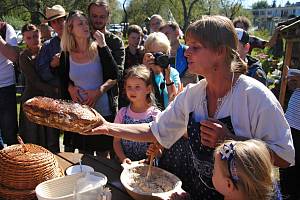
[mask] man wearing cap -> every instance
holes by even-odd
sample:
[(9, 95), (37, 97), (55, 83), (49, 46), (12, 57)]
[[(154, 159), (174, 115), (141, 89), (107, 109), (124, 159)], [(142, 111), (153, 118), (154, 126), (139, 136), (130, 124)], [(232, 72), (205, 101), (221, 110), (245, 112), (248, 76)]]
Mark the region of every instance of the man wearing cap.
[[(257, 37), (253, 35), (249, 35), (249, 45), (250, 43), (249, 53), (251, 53), (252, 49), (256, 48), (263, 49), (267, 46), (268, 46), (268, 41), (264, 40), (261, 38)], [(249, 31), (251, 24), (250, 20), (247, 17), (243, 16), (239, 16), (233, 19), (233, 21), (234, 27), (243, 29), (244, 30), (247, 32)]]
[[(58, 5), (54, 5), (52, 8), (46, 7), (46, 20), (52, 28), (53, 28), (57, 35), (49, 40), (45, 41), (39, 53), (37, 60), (36, 66), (36, 70), (41, 79), (47, 83), (55, 87), (54, 91), (48, 91), (43, 95), (48, 97), (57, 98), (61, 98), (60, 91), (60, 82), (59, 75), (54, 71), (60, 64), (60, 54), (61, 50), (60, 43), (63, 32), (64, 25), (65, 23), (65, 19), (67, 14), (62, 6)], [(59, 152), (59, 137), (60, 131), (57, 129), (47, 127), (47, 138), (48, 142), (47, 147), (50, 151), (55, 152)]]
[(266, 74), (263, 69), (261, 65), (260, 61), (254, 58), (249, 55), (248, 54), (250, 48), (249, 39), (249, 34), (244, 30), (240, 28), (235, 28), (238, 38), (239, 41), (237, 50), (241, 58), (242, 59), (247, 63), (248, 67), (247, 71), (247, 75), (256, 79), (265, 85), (267, 84), (267, 81)]
[(17, 118), (17, 114), (16, 89), (15, 85), (16, 83), (13, 62), (17, 61), (18, 59), (17, 38), (16, 33), (12, 26), (7, 23), (0, 21), (0, 128), (1, 132), (0, 137), (0, 149), (4, 148), (3, 147), (3, 142), (9, 145), (17, 143), (17, 133), (18, 129)]
[[(110, 15), (110, 10), (108, 2), (105, 0), (97, 0), (91, 2), (88, 7), (88, 15), (91, 27), (93, 34), (97, 31), (102, 35), (104, 45), (107, 45), (112, 55), (111, 59), (117, 64), (118, 68), (118, 83), (123, 76), (123, 72), (125, 59), (125, 50), (123, 42), (120, 38), (115, 35), (107, 30), (106, 26), (108, 23)], [(108, 93), (109, 99), (109, 103), (111, 115), (103, 116), (107, 121), (113, 122), (117, 111), (118, 105), (118, 85), (114, 82), (107, 82), (102, 85), (106, 85), (104, 92)], [(112, 137), (108, 136), (101, 136), (96, 140), (91, 143), (86, 145), (98, 152), (102, 152), (102, 156), (107, 156), (107, 153), (112, 152)]]

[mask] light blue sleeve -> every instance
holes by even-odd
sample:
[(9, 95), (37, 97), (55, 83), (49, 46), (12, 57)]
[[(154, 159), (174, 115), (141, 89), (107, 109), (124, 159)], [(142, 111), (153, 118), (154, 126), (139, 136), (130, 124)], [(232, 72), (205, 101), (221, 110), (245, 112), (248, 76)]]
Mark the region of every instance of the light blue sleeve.
[(176, 87), (177, 91), (180, 85), (181, 85), (181, 81), (179, 76), (179, 72), (174, 68), (171, 67), (170, 75), (171, 79), (174, 83)]

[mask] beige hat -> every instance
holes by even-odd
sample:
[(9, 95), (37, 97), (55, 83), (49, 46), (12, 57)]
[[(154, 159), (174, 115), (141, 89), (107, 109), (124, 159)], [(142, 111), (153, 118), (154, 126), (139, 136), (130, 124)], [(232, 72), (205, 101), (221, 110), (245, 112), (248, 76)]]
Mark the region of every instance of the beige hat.
[(64, 17), (68, 14), (64, 11), (66, 10), (60, 5), (54, 5), (54, 6), (50, 8), (48, 7), (46, 7), (46, 21), (50, 21), (63, 17)]

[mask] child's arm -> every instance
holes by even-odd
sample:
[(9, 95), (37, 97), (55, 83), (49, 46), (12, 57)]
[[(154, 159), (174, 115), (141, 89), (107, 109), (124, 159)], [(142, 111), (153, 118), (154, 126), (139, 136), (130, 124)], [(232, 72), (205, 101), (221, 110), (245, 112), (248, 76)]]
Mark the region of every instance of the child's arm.
[(125, 156), (127, 155), (125, 155), (121, 145), (121, 138), (118, 138), (114, 137), (113, 143), (113, 147), (116, 154), (120, 162), (122, 163), (127, 162), (125, 163), (130, 164), (131, 162), (131, 160), (130, 159)]

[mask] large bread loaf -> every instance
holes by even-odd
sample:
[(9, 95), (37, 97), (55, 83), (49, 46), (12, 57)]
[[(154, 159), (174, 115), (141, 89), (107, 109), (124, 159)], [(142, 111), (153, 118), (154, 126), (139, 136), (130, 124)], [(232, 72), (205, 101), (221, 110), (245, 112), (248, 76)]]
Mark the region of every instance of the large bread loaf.
[(23, 105), (23, 109), (28, 119), (33, 122), (39, 124), (67, 131), (75, 132), (79, 133), (83, 133), (102, 124), (103, 123), (102, 118), (98, 112), (92, 108), (88, 106), (66, 101), (44, 97), (35, 97), (26, 101)]

